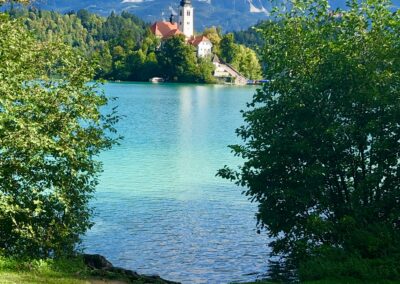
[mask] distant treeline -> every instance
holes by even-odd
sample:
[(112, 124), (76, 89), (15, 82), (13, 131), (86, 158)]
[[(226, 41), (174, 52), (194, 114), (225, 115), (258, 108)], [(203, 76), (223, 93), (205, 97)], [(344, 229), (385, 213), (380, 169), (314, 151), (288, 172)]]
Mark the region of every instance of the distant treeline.
[[(210, 60), (196, 59), (194, 47), (185, 44), (184, 40), (170, 39), (168, 44), (160, 44), (160, 40), (152, 34), (147, 23), (131, 13), (124, 12), (120, 14), (112, 13), (107, 17), (103, 17), (84, 10), (74, 11), (64, 14), (52, 11), (40, 10), (33, 8), (16, 8), (12, 7), (7, 11), (11, 17), (20, 19), (39, 41), (46, 41), (59, 39), (71, 46), (78, 49), (88, 58), (97, 64), (96, 77), (109, 80), (136, 81), (145, 81), (153, 77), (162, 77), (170, 81), (205, 83), (214, 83), (213, 75), (214, 67)], [(250, 79), (257, 79), (261, 77), (261, 69), (256, 55), (254, 51), (242, 45), (234, 44), (230, 34), (224, 35), (216, 28), (205, 29), (204, 34), (210, 37), (214, 45), (214, 53), (218, 55), (228, 63), (230, 63)], [(220, 48), (220, 42), (228, 44)]]
[(151, 37), (147, 24), (137, 17), (129, 13), (124, 12), (120, 15), (112, 13), (106, 18), (96, 15), (85, 10), (81, 10), (64, 14), (52, 11), (37, 10), (33, 8), (27, 9), (15, 9), (11, 8), (8, 13), (14, 18), (19, 18), (23, 21), (25, 26), (41, 41), (54, 40), (52, 39), (59, 38), (68, 44), (80, 50), (89, 58), (97, 62), (99, 67), (96, 74), (98, 78), (121, 80), (132, 80), (141, 78), (134, 78), (134, 73), (127, 68), (128, 57), (143, 46), (157, 45), (156, 39)]
[(265, 41), (262, 35), (257, 29), (261, 28), (264, 22), (260, 22), (253, 26), (245, 30), (233, 32), (236, 42), (251, 48), (257, 50), (260, 48), (264, 45)]

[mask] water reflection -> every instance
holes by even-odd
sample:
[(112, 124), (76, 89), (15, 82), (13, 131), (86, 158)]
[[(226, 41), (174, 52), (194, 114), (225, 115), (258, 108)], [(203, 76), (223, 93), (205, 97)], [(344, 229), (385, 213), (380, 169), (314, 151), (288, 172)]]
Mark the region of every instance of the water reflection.
[(147, 274), (158, 274), (165, 278), (186, 283), (226, 283), (232, 281), (248, 281), (256, 279), (257, 275), (267, 270), (267, 241), (264, 236), (256, 234), (254, 215), (256, 208), (240, 194), (241, 190), (230, 183), (215, 176), (216, 170), (225, 164), (235, 164), (239, 162), (229, 152), (226, 145), (237, 142), (234, 131), (242, 122), (239, 111), (251, 97), (254, 89), (207, 86), (128, 84), (110, 84), (105, 87), (107, 95), (119, 97), (120, 114), (127, 116), (118, 126), (119, 131), (126, 137), (120, 146), (101, 156), (105, 168), (94, 204), (97, 209), (96, 224), (86, 237), (85, 242), (88, 252), (104, 254), (115, 264)]

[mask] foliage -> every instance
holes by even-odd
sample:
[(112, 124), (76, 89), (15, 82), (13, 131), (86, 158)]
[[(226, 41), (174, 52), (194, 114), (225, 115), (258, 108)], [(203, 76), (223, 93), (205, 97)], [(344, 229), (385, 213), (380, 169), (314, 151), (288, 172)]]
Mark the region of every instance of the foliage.
[(265, 45), (265, 41), (262, 35), (263, 34), (259, 32), (259, 27), (266, 24), (264, 22), (260, 22), (253, 26), (245, 30), (232, 32), (237, 43), (253, 49), (256, 50), (260, 49), (261, 47)]
[(89, 272), (83, 261), (79, 256), (75, 258), (67, 259), (57, 259), (37, 260), (25, 261), (8, 258), (0, 258), (0, 275), (1, 283), (27, 283), (32, 284), (36, 283), (63, 284), (89, 283), (85, 281), (89, 276)]
[(235, 55), (231, 63), (234, 67), (242, 73), (246, 78), (253, 79), (262, 79), (262, 70), (258, 58), (255, 52), (251, 49), (242, 45), (237, 45)]
[(160, 68), (157, 57), (158, 48), (161, 44), (159, 39), (154, 36), (153, 34), (149, 33), (145, 38), (140, 49), (131, 53), (127, 59), (127, 63), (131, 71), (128, 79), (134, 81), (147, 81), (151, 78), (156, 76), (160, 76)]
[(217, 81), (216, 80), (213, 75), (215, 68), (215, 67), (211, 61), (207, 58), (199, 58), (198, 60), (197, 77), (197, 81), (201, 83), (214, 83)]
[(81, 270), (81, 273), (87, 273), (88, 269), (84, 263), (83, 258), (79, 256), (71, 258), (48, 259), (32, 260), (26, 260), (11, 258), (0, 257), (0, 272), (10, 272), (14, 271), (23, 272), (29, 272), (31, 271), (40, 272), (44, 274), (48, 274), (54, 272), (65, 274), (65, 275), (74, 273)]
[(0, 284), (12, 284), (16, 283), (21, 284), (81, 284), (98, 283), (96, 284), (117, 283), (148, 284), (150, 283), (159, 284), (172, 283), (170, 282), (153, 276), (137, 275), (130, 277), (125, 272), (118, 268), (112, 271), (107, 271), (99, 269), (92, 269), (85, 265), (82, 256), (75, 256), (75, 257), (55, 259), (26, 260), (0, 257)]
[(131, 77), (134, 70), (127, 64), (128, 57), (145, 43), (145, 38), (148, 34), (147, 25), (142, 21), (130, 13), (124, 12), (119, 15), (113, 13), (106, 18), (90, 13), (84, 9), (77, 12), (71, 12), (65, 15), (52, 11), (43, 11), (32, 8), (28, 9), (11, 8), (8, 12), (12, 18), (22, 19), (26, 27), (31, 31), (37, 39), (43, 42), (60, 39), (68, 45), (73, 47), (82, 52), (91, 60), (97, 63), (96, 78), (126, 80)]
[[(349, 1), (348, 11), (337, 11), (330, 14), (327, 0), (309, 1), (293, 1), (293, 7), (286, 12), (278, 13), (263, 29), (263, 35), (267, 42), (263, 50), (264, 60), (267, 65), (266, 74), (269, 83), (258, 90), (244, 115), (246, 125), (238, 129), (237, 133), (243, 140), (245, 144), (231, 146), (234, 153), (246, 160), (237, 172), (227, 167), (219, 171), (220, 175), (246, 187), (246, 194), (259, 204), (258, 217), (259, 225), (265, 228), (274, 241), (270, 244), (274, 254), (287, 255), (298, 264), (303, 264), (313, 257), (329, 258), (332, 250), (337, 254), (347, 256), (349, 263), (356, 257), (360, 260), (359, 264), (367, 266), (364, 271), (374, 273), (373, 264), (393, 261), (398, 264), (400, 260), (400, 127), (399, 123), (400, 115), (400, 12), (390, 12), (390, 1)], [(356, 268), (347, 267), (348, 271), (356, 273)], [(308, 274), (303, 274), (303, 278), (313, 278)], [(395, 277), (400, 277), (397, 270)]]
[(299, 267), (299, 275), (301, 279), (319, 280), (320, 279), (355, 279), (377, 283), (381, 280), (390, 280), (395, 281), (400, 279), (399, 255), (395, 256), (369, 259), (354, 255), (350, 255), (342, 251), (334, 249), (328, 252), (325, 252), (323, 256), (315, 257), (306, 260), (301, 263)]
[(234, 36), (232, 33), (228, 33), (223, 36), (220, 42), (220, 55), (224, 62), (231, 63), (234, 59), (236, 55), (237, 51), (236, 50), (236, 46), (234, 40)]
[(0, 229), (0, 253), (7, 255), (41, 257), (71, 254), (80, 240), (80, 236), (91, 226), (90, 216), (91, 210), (88, 204), (97, 183), (97, 176), (101, 169), (101, 164), (94, 159), (102, 150), (110, 148), (115, 141), (106, 132), (114, 130), (112, 126), (118, 118), (113, 114), (106, 116), (100, 115), (100, 108), (108, 103), (105, 96), (96, 94), (96, 84), (88, 84), (95, 70), (85, 61), (83, 56), (70, 47), (56, 41), (42, 43), (35, 41), (22, 25), (17, 20), (10, 20), (5, 14), (0, 14), (0, 77), (2, 82), (0, 86)]
[[(124, 12), (119, 15), (113, 13), (106, 18), (81, 10), (63, 15), (53, 11), (44, 11), (33, 9), (21, 9), (11, 8), (8, 12), (12, 18), (22, 19), (26, 27), (31, 31), (38, 40), (45, 42), (49, 40), (60, 39), (68, 45), (80, 51), (98, 66), (94, 77), (104, 79), (115, 80), (148, 81), (151, 77), (170, 75), (169, 64), (161, 65), (166, 60), (159, 60), (164, 49), (158, 50), (161, 44), (160, 40), (153, 35), (145, 23), (130, 13)], [(205, 64), (193, 57), (191, 52), (184, 52), (180, 55), (186, 55), (182, 62), (188, 62), (196, 67), (191, 66), (192, 73), (177, 77), (178, 81), (182, 80), (186, 82), (201, 82), (210, 83), (214, 81), (210, 64)], [(205, 31), (214, 40), (212, 33), (220, 33), (219, 29), (211, 29)], [(193, 49), (188, 46), (181, 51)]]
[(164, 41), (161, 46), (160, 51), (158, 58), (159, 63), (162, 70), (162, 76), (168, 80), (173, 81), (178, 81), (189, 82), (193, 80), (194, 75), (196, 68), (195, 64), (196, 64), (195, 52), (193, 48), (185, 43), (185, 38), (181, 35), (179, 36), (174, 36)]
[[(161, 71), (161, 75), (169, 81), (190, 82), (194, 82), (207, 83), (207, 80), (212, 77), (213, 66), (207, 65), (203, 63), (198, 70), (197, 60), (193, 46), (186, 44), (185, 39), (183, 35), (171, 37), (163, 42), (157, 56)], [(204, 72), (204, 74), (200, 73)]]
[(256, 53), (251, 49), (243, 45), (235, 43), (234, 33), (228, 33), (223, 36), (220, 42), (218, 49), (220, 52), (221, 59), (225, 62), (232, 65), (234, 67), (242, 74), (249, 79), (256, 80), (262, 78), (262, 69), (260, 65), (259, 60)]
[(207, 28), (203, 31), (203, 35), (207, 37), (211, 42), (213, 45), (213, 53), (218, 54), (220, 54), (220, 49), (221, 35), (222, 33), (220, 28), (214, 27), (209, 27), (211, 28)]

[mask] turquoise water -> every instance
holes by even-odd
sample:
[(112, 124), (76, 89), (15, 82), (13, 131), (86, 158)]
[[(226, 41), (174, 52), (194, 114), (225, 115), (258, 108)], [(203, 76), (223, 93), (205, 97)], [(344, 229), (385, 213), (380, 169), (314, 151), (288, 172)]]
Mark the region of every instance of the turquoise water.
[(127, 84), (121, 83), (104, 85), (106, 96), (119, 98), (113, 104), (119, 106), (119, 113), (125, 117), (117, 126), (119, 133), (125, 137), (120, 145), (100, 157), (105, 165), (94, 203), (96, 209), (95, 226), (87, 235), (84, 243), (87, 252), (104, 254), (114, 264), (146, 274), (157, 274), (167, 279), (188, 283), (227, 283), (233, 281), (248, 281), (256, 279), (258, 275), (266, 272), (268, 253), (266, 236), (256, 234), (255, 219), (256, 205), (252, 204), (241, 194), (242, 190), (231, 183), (215, 176), (217, 170), (226, 164), (238, 165), (241, 161), (231, 155), (227, 145), (239, 142), (234, 130), (243, 123), (240, 112), (255, 91), (255, 87), (242, 87), (152, 84)]

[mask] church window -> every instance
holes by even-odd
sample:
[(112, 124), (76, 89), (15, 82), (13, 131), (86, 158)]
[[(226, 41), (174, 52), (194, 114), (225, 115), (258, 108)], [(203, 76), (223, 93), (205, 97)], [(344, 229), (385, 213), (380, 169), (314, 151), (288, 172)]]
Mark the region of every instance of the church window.
[(190, 11), (187, 11), (187, 16), (190, 16)]
[(182, 10), (180, 10), (180, 16), (182, 16)]

